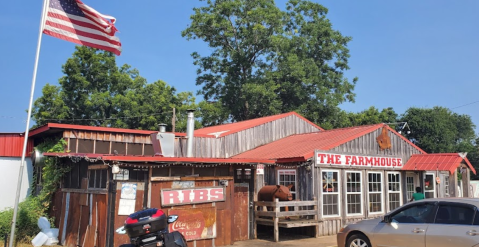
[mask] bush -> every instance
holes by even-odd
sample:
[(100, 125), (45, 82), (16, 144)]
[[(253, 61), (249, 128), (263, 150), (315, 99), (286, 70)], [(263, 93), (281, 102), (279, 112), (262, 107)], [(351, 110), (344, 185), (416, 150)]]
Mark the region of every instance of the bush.
[[(41, 231), (37, 224), (39, 218), (45, 216), (45, 211), (38, 198), (34, 197), (29, 197), (23, 202), (19, 203), (19, 206), (17, 214), (17, 218), (15, 234), (15, 238), (17, 242), (29, 242)], [(4, 211), (0, 212), (0, 235), (2, 239), (5, 234), (10, 235), (11, 229), (11, 224), (13, 216), (13, 207)]]

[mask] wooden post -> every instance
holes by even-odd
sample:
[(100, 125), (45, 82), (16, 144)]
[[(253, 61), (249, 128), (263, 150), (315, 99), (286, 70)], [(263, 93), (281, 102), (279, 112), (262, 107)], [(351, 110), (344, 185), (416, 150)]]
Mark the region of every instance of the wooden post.
[(253, 235), (254, 239), (257, 239), (257, 220), (256, 220), (258, 216), (257, 217), (258, 207), (256, 204), (256, 202), (252, 202), (254, 203), (253, 206), (254, 215), (253, 219), (254, 217), (253, 228)]
[[(314, 214), (314, 219), (316, 223), (315, 226), (315, 234), (316, 238), (319, 238), (320, 237), (319, 230), (319, 211), (317, 205), (317, 203), (315, 203), (313, 207), (313, 208), (316, 212), (315, 216)], [(315, 201), (318, 199), (315, 197), (313, 197), (313, 200)]]
[(278, 227), (279, 220), (279, 216), (278, 218), (277, 214), (280, 210), (278, 209), (280, 209), (277, 203), (279, 203), (279, 199), (277, 198), (275, 198), (275, 208), (274, 206), (275, 215), (273, 216), (274, 218), (274, 238), (275, 242), (279, 242), (279, 225)]

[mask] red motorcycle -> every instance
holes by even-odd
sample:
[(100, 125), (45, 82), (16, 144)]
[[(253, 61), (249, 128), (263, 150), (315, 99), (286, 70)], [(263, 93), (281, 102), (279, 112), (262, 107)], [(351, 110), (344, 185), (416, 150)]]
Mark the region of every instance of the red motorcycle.
[(119, 234), (127, 234), (130, 239), (130, 244), (121, 245), (120, 247), (187, 247), (187, 243), (184, 237), (180, 232), (176, 231), (170, 233), (168, 230), (168, 225), (174, 222), (178, 219), (178, 215), (173, 215), (167, 216), (162, 210), (154, 208), (150, 208), (130, 214), (126, 220), (124, 225), (115, 231)]

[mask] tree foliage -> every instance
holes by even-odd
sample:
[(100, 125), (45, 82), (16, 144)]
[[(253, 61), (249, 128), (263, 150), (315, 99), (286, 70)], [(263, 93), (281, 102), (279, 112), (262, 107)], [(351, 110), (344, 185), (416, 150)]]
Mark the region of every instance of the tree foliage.
[[(196, 109), (195, 100), (191, 92), (176, 93), (176, 89), (165, 82), (160, 80), (150, 84), (141, 76), (137, 70), (126, 64), (120, 67), (116, 65), (115, 56), (109, 52), (101, 51), (83, 46), (78, 46), (73, 54), (61, 68), (65, 75), (59, 79), (59, 86), (47, 84), (42, 90), (43, 95), (35, 101), (32, 115), (38, 126), (50, 122), (113, 127), (156, 130), (159, 123), (165, 123), (172, 127), (172, 109), (176, 108), (180, 113), (188, 108)], [(185, 119), (180, 118), (179, 126), (186, 126)]]
[[(397, 122), (398, 115), (392, 107), (386, 108), (380, 111), (372, 105), (371, 107), (363, 111), (357, 113), (341, 111), (336, 117), (336, 118), (331, 120), (330, 124), (332, 128), (339, 128), (357, 126), (374, 124), (383, 123), (393, 123)], [(329, 125), (325, 125), (327, 129), (329, 129)]]
[(192, 54), (194, 64), (198, 66), (197, 85), (203, 86), (199, 92), (205, 99), (221, 103), (221, 109), (227, 110), (216, 120), (208, 121), (212, 123), (223, 120), (226, 113), (233, 122), (286, 112), (294, 111), (319, 124), (327, 122), (341, 110), (337, 106), (342, 102), (355, 100), (353, 91), (357, 78), (350, 81), (343, 74), (348, 68), (349, 51), (346, 45), (352, 38), (343, 36), (339, 31), (333, 30), (332, 25), (326, 17), (327, 9), (316, 3), (300, 0), (292, 0), (288, 2), (285, 11), (280, 10), (272, 0), (249, 1), (245, 0), (207, 0), (206, 6), (194, 9), (194, 13), (191, 17), (191, 24), (181, 34), (188, 39), (201, 39), (212, 48), (211, 54), (203, 56), (196, 52)]
[(399, 121), (407, 122), (411, 129), (410, 134), (405, 135), (425, 151), (429, 153), (440, 153), (463, 152), (468, 152), (464, 148), (469, 149), (470, 145), (474, 146), (476, 136), (474, 131), (475, 127), (469, 115), (460, 115), (451, 111), (446, 108), (437, 106), (432, 108), (420, 108), (412, 107), (406, 110)]
[(402, 115), (400, 121), (406, 121), (411, 129), (409, 134), (406, 134), (406, 137), (411, 140), (426, 152), (431, 153), (445, 153), (468, 152), (467, 157), (476, 170), (479, 170), (479, 138), (474, 131), (475, 126), (469, 115), (461, 115), (453, 112), (447, 108), (437, 106), (432, 108), (421, 108), (411, 107)]

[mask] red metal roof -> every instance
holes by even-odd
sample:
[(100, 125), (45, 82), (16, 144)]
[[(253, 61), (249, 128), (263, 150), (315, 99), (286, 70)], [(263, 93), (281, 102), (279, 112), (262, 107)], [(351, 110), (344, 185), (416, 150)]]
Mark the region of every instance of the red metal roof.
[[(24, 143), (24, 134), (22, 133), (0, 133), (0, 157), (21, 157)], [(27, 143), (27, 148), (26, 153), (27, 157), (29, 154), (33, 149), (33, 143), (30, 139)]]
[(198, 133), (198, 135), (207, 135), (215, 137), (220, 137), (224, 136), (254, 127), (270, 122), (283, 118), (294, 115), (300, 118), (309, 123), (313, 126), (320, 130), (324, 130), (323, 129), (295, 112), (285, 113), (276, 115), (259, 118), (237, 122), (233, 123), (225, 124), (198, 129), (194, 131), (195, 137)]
[(473, 172), (475, 175), (476, 173), (474, 168), (467, 158), (467, 157), (462, 158), (458, 153), (438, 153), (436, 154), (415, 154), (411, 156), (411, 157), (402, 169), (405, 170), (433, 171), (439, 170), (440, 171), (449, 171), (452, 175), (456, 169), (461, 165), (463, 160)]
[(148, 156), (119, 156), (99, 154), (92, 154), (70, 153), (44, 153), (43, 156), (69, 157), (85, 157), (91, 159), (100, 159), (106, 161), (131, 162), (154, 162), (177, 163), (231, 163), (229, 164), (238, 163), (259, 163), (272, 164), (276, 163), (272, 160), (260, 159), (248, 159), (226, 158), (199, 158), (177, 157)]
[(351, 127), (304, 134), (290, 136), (245, 152), (235, 156), (233, 158), (275, 159), (281, 162), (304, 161), (314, 156), (314, 150), (329, 150), (380, 128), (386, 126), (391, 131), (405, 140), (422, 152), (426, 153), (395, 131), (384, 124), (373, 124), (375, 125), (370, 125)]

